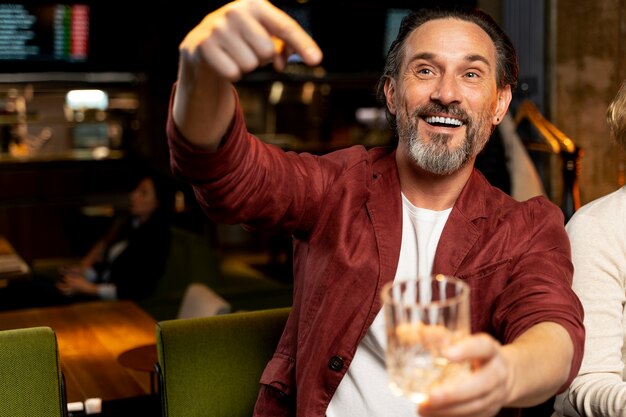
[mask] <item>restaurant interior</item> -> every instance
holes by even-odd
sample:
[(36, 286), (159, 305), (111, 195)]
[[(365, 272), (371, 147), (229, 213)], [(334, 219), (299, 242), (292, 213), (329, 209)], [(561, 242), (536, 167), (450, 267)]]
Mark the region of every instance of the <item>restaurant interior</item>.
[[(47, 325), (55, 331), (64, 395), (61, 401), (73, 405), (68, 415), (135, 416), (161, 416), (165, 406), (154, 364), (157, 360), (156, 338), (166, 338), (167, 327), (156, 323), (229, 311), (255, 312), (288, 307), (292, 304), (291, 237), (247, 231), (240, 226), (214, 223), (202, 213), (188, 184), (171, 177), (165, 126), (171, 89), (176, 78), (178, 46), (185, 34), (211, 11), (227, 2), (210, 0), (202, 2), (162, 0), (148, 3), (115, 1), (22, 1), (0, 3), (0, 291), (13, 280), (29, 280), (38, 270), (79, 259), (128, 207), (128, 195), (138, 170), (147, 166), (170, 178), (175, 192), (171, 250), (154, 292), (142, 300), (98, 301), (61, 306), (23, 309), (0, 308), (0, 331)], [(604, 113), (626, 73), (626, 3), (622, 0), (575, 1), (567, 0), (469, 0), (456, 3), (481, 7), (495, 17), (512, 39), (520, 57), (520, 83), (511, 106), (508, 130), (496, 132), (477, 165), (493, 183), (519, 199), (542, 193), (562, 209), (566, 220), (585, 203), (625, 185), (626, 157), (610, 140)], [(359, 143), (369, 147), (387, 144), (391, 140), (381, 104), (374, 98), (374, 88), (388, 47), (403, 15), (427, 1), (282, 0), (274, 2), (298, 21), (314, 38), (325, 53), (322, 65), (312, 68), (295, 61), (282, 74), (265, 67), (245, 76), (237, 85), (246, 121), (252, 133), (287, 150), (320, 154)], [(192, 309), (188, 289), (198, 287), (212, 291)]]

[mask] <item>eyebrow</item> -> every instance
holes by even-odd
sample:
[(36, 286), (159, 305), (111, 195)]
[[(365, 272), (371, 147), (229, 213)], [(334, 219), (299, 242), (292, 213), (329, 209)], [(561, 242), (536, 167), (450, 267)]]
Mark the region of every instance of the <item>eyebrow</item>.
[(434, 58), (435, 56), (435, 54), (428, 52), (423, 52), (421, 53), (416, 54), (411, 58), (411, 62), (412, 61), (420, 59), (429, 60)]
[(472, 54), (474, 55), (469, 55), (465, 57), (465, 60), (469, 62), (473, 62), (478, 61), (485, 63), (486, 65), (490, 67), (491, 66), (490, 63), (487, 58), (479, 54)]
[[(478, 54), (472, 54), (464, 57), (465, 61), (470, 62), (474, 62), (478, 61), (483, 63), (490, 67), (491, 66), (487, 58), (482, 55)], [(410, 61), (420, 60), (418, 59), (431, 60), (437, 56), (433, 53), (429, 52), (423, 52), (414, 55)]]

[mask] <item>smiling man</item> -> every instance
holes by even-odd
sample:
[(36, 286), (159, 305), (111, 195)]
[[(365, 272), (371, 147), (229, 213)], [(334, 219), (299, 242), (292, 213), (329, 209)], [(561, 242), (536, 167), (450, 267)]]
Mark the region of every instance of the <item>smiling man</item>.
[[(511, 42), (490, 17), (474, 9), (422, 9), (406, 17), (390, 50), (377, 93), (386, 105), (391, 128), (397, 133), (398, 147), (368, 149), (356, 146), (321, 156), (288, 152), (267, 144), (247, 132), (233, 83), (246, 73), (270, 62), (281, 71), (290, 52), (298, 52), (308, 65), (317, 65), (323, 56), (315, 43), (290, 17), (264, 0), (239, 0), (210, 13), (180, 44), (180, 72), (173, 96), (168, 130), (174, 174), (192, 184), (198, 199), (211, 219), (294, 236), (294, 306), (275, 354), (262, 375), (255, 416), (416, 416), (518, 416), (522, 407), (537, 405), (568, 386), (580, 366), (584, 336), (582, 309), (571, 288), (572, 266), (561, 210), (542, 197), (518, 203), (492, 186), (473, 167), (476, 156), (506, 112), (517, 80), (517, 60)], [(472, 361), (472, 373), (461, 380), (432, 388), (418, 409), (407, 400), (393, 396), (388, 388), (384, 360), (385, 337), (379, 289), (393, 279), (435, 273), (454, 275), (467, 282), (471, 289), (472, 335), (444, 352), (450, 361)]]

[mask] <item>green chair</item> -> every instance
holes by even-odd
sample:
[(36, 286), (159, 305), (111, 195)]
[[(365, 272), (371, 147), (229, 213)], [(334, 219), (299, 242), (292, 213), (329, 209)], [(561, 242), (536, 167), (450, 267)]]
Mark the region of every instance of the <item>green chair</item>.
[(199, 282), (213, 288), (219, 279), (219, 262), (217, 252), (211, 248), (205, 237), (181, 228), (175, 226), (171, 228), (171, 238), (170, 251), (167, 257), (165, 271), (158, 279), (154, 292), (148, 297), (137, 302), (140, 306), (158, 321), (176, 319), (185, 292), (189, 284)]
[(60, 365), (55, 333), (50, 327), (34, 327), (20, 329), (0, 331), (0, 417), (58, 417), (66, 415), (66, 401), (63, 380)]
[(156, 326), (158, 361), (156, 365), (159, 376), (163, 417), (250, 417), (260, 389), (259, 379), (263, 370), (273, 354), (286, 322), (290, 308), (279, 308), (221, 315), (208, 317), (162, 321)]

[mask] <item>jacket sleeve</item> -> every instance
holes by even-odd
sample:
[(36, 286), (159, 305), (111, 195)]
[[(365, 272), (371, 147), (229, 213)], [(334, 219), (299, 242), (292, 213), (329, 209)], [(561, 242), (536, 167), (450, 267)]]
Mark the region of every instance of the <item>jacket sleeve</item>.
[[(242, 224), (249, 229), (264, 230), (293, 234), (297, 231), (304, 233), (313, 227), (323, 203), (325, 194), (335, 179), (345, 171), (349, 165), (363, 160), (366, 151), (359, 153), (338, 153), (334, 156), (317, 156), (306, 153), (287, 152), (276, 146), (264, 142), (248, 132), (245, 125), (240, 104), (237, 99), (235, 115), (218, 150), (213, 152), (195, 148), (183, 137), (174, 124), (170, 107), (167, 129), (170, 151), (172, 172), (178, 178), (193, 185), (197, 200), (210, 218), (218, 222), (233, 224)], [(344, 154), (355, 155), (343, 160)]]
[(559, 208), (541, 196), (525, 202), (524, 221), (518, 230), (519, 236), (512, 238), (522, 242), (512, 268), (509, 283), (501, 294), (493, 315), (494, 326), (503, 332), (503, 338), (507, 343), (513, 340), (530, 327), (541, 322), (554, 322), (564, 327), (571, 337), (574, 352), (568, 379), (558, 392), (565, 390), (577, 374), (583, 357), (585, 332), (583, 324), (584, 313), (580, 301), (571, 287), (572, 283), (573, 269), (569, 239), (564, 228), (563, 215)]

